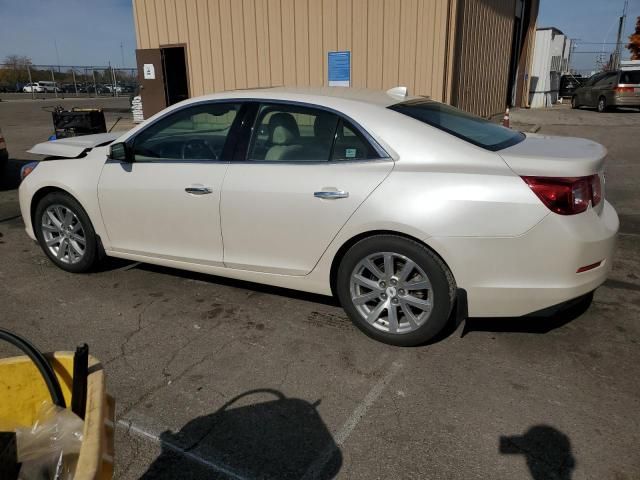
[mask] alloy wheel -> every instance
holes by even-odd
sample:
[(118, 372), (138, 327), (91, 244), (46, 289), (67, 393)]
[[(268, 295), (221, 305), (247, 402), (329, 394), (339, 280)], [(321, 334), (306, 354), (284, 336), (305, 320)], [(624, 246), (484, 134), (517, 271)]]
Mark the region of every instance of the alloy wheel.
[(63, 263), (71, 264), (75, 264), (81, 261), (85, 255), (87, 242), (85, 232), (81, 223), (77, 215), (69, 207), (58, 204), (48, 206), (42, 216), (41, 223), (41, 228), (44, 241), (51, 254)]
[(433, 291), (430, 280), (424, 270), (415, 262), (406, 256), (392, 252), (380, 252), (369, 255), (357, 264), (350, 277), (350, 292), (353, 305), (364, 320), (375, 328), (388, 333), (399, 334), (411, 332), (421, 327), (428, 319), (433, 308)]

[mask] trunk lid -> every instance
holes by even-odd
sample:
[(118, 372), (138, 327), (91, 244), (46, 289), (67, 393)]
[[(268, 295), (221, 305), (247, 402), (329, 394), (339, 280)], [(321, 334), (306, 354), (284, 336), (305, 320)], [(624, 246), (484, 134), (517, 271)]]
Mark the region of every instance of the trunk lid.
[(115, 132), (113, 133), (105, 133), (64, 138), (37, 144), (28, 151), (30, 153), (40, 155), (67, 158), (77, 158), (96, 147), (108, 145), (124, 133), (122, 132)]
[(600, 144), (586, 139), (570, 137), (560, 137), (526, 133), (526, 139), (517, 144), (497, 152), (514, 172), (521, 176), (578, 177), (593, 175), (602, 171), (607, 150)]

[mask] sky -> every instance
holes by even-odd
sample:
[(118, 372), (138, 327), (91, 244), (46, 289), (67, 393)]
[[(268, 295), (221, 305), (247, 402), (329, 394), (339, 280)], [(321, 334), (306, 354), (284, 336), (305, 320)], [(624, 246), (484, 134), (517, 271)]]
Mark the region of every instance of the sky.
[[(615, 47), (619, 18), (622, 14), (625, 0), (540, 0), (540, 9), (538, 19), (538, 27), (557, 27), (570, 38), (579, 39), (571, 63), (572, 68), (579, 70), (590, 70), (594, 68), (596, 58), (599, 54), (583, 53), (576, 52), (600, 52), (611, 53)], [(623, 39), (624, 44), (628, 43), (628, 38), (635, 29), (636, 20), (640, 13), (640, 0), (629, 0), (628, 14)], [(630, 56), (630, 51), (623, 47), (621, 60), (628, 60)]]
[(136, 44), (132, 8), (132, 0), (0, 0), (0, 63), (7, 55), (14, 54), (30, 56), (34, 64), (51, 65), (83, 65), (106, 66), (110, 63), (115, 66), (136, 67), (135, 52)]
[[(35, 64), (89, 65), (100, 66), (111, 64), (118, 67), (135, 67), (135, 33), (132, 14), (132, 0), (0, 0), (0, 60), (10, 54), (28, 55)], [(615, 45), (602, 42), (615, 42), (619, 17), (625, 0), (541, 0), (538, 26), (557, 27), (570, 37), (579, 39), (576, 52), (599, 51), (611, 52)], [(597, 54), (575, 53), (572, 60), (572, 67), (579, 70), (593, 69)], [(640, 0), (629, 0), (629, 10), (624, 37), (625, 41), (634, 29), (636, 19), (640, 14)], [(623, 49), (623, 60), (628, 58), (628, 50)]]

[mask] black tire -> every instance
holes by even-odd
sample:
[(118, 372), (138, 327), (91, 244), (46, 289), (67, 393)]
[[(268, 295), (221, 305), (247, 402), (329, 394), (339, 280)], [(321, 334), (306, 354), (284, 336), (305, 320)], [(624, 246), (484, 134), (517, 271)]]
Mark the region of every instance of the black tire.
[[(34, 231), (37, 239), (43, 251), (56, 266), (66, 271), (74, 273), (82, 273), (90, 271), (95, 267), (100, 257), (98, 239), (90, 220), (87, 214), (80, 204), (71, 196), (63, 192), (52, 192), (41, 199), (36, 207), (33, 221)], [(84, 232), (85, 246), (84, 254), (80, 260), (75, 263), (69, 263), (63, 261), (54, 255), (46, 244), (42, 224), (42, 220), (47, 208), (54, 205), (60, 205), (72, 211), (76, 216)]]
[[(414, 346), (423, 344), (432, 339), (446, 326), (454, 304), (456, 289), (455, 281), (449, 269), (439, 257), (423, 245), (415, 241), (400, 236), (385, 234), (366, 238), (358, 242), (350, 248), (342, 259), (337, 273), (336, 292), (342, 306), (354, 324), (368, 336), (383, 343), (400, 346)], [(351, 298), (351, 277), (354, 270), (363, 259), (380, 252), (392, 252), (407, 257), (417, 264), (426, 274), (431, 284), (432, 291), (433, 305), (431, 312), (425, 321), (414, 330), (403, 333), (390, 333), (377, 328), (368, 322), (358, 311)]]
[(601, 97), (598, 99), (597, 110), (599, 113), (603, 113), (607, 111), (608, 109), (607, 103), (605, 97)]
[(573, 109), (577, 109), (581, 106), (578, 103), (578, 101), (577, 96), (573, 96), (571, 100), (571, 108)]

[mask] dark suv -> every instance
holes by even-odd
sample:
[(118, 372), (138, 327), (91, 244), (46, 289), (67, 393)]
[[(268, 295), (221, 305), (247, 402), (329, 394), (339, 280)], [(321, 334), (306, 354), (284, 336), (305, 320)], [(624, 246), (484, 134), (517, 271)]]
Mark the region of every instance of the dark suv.
[(640, 70), (624, 70), (622, 71), (602, 72), (594, 75), (587, 80), (581, 87), (577, 89), (572, 97), (572, 108), (578, 108), (582, 106), (592, 107), (596, 107), (599, 112), (606, 112), (609, 108), (622, 107), (631, 107), (640, 108)]
[(6, 146), (6, 143), (1, 130), (0, 131), (0, 172), (1, 174), (5, 167), (8, 160), (8, 154)]

